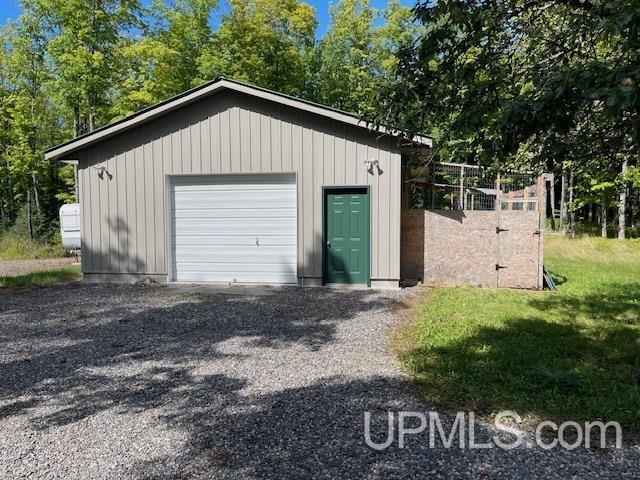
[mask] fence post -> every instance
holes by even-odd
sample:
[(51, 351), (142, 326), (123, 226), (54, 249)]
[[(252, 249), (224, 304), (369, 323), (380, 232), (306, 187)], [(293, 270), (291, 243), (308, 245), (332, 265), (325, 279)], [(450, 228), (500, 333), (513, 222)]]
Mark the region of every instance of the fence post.
[(431, 181), (432, 185), (431, 196), (431, 209), (435, 211), (436, 199), (436, 170), (435, 165), (429, 165), (429, 167), (428, 167), (431, 171)]
[(464, 188), (464, 179), (465, 175), (464, 168), (463, 164), (460, 168), (460, 181), (459, 202), (459, 207), (460, 211), (465, 209)]
[(546, 187), (546, 179), (543, 173), (543, 175), (538, 176), (537, 189), (538, 200), (537, 204), (540, 220), (539, 219), (540, 228), (543, 232), (546, 228), (546, 202), (547, 198)]
[(496, 202), (495, 209), (498, 211), (502, 210), (501, 209), (501, 194), (500, 177), (500, 173), (498, 173), (496, 179), (495, 187), (496, 191)]

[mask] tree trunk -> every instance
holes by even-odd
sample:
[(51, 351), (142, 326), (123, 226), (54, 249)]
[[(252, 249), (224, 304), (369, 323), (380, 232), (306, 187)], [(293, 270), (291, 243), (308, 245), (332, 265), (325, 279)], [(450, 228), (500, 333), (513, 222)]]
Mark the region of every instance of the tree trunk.
[(601, 235), (603, 238), (607, 238), (607, 217), (608, 203), (605, 196), (603, 198), (601, 210), (601, 223), (602, 227), (601, 231)]
[(33, 231), (32, 214), (32, 204), (31, 189), (27, 187), (27, 226), (29, 237), (29, 238), (33, 239), (34, 237)]
[(618, 220), (618, 239), (622, 239), (622, 240), (626, 238), (626, 218), (627, 196), (627, 189), (626, 180), (624, 177), (626, 174), (628, 166), (628, 161), (625, 159), (622, 165), (621, 171), (623, 178), (623, 184), (619, 199)]
[(73, 167), (74, 171), (74, 184), (75, 202), (79, 202), (79, 183), (78, 168), (78, 164), (74, 163)]
[(38, 188), (38, 184), (35, 173), (33, 174), (32, 175), (32, 181), (34, 196), (36, 212), (41, 215), (41, 208), (39, 195)]
[(561, 177), (561, 183), (560, 206), (560, 227), (565, 234), (567, 233), (568, 225), (567, 192), (567, 183), (568, 185), (567, 177), (567, 173), (564, 165), (563, 165)]
[[(8, 216), (10, 220), (15, 220), (15, 208), (14, 199), (13, 182), (11, 174), (7, 174), (8, 193), (7, 202)], [(11, 171), (8, 159), (6, 161), (7, 172)]]
[(80, 115), (80, 110), (78, 106), (74, 107), (73, 124), (73, 138), (77, 137), (81, 134)]
[(569, 184), (568, 191), (569, 195), (568, 202), (566, 206), (567, 210), (568, 224), (567, 231), (572, 238), (575, 234), (575, 211), (573, 203), (574, 203), (574, 175), (571, 169), (569, 177)]
[(629, 188), (629, 199), (630, 203), (629, 214), (629, 226), (634, 230), (636, 226), (636, 220), (637, 198), (636, 193), (634, 188)]
[(551, 183), (550, 193), (551, 213), (551, 229), (555, 231), (557, 226), (556, 225), (556, 213), (555, 190), (555, 186), (556, 188), (555, 180), (555, 176), (552, 176), (553, 180)]
[(89, 130), (90, 132), (94, 130), (94, 116), (93, 111), (90, 111), (89, 116)]
[(94, 108), (90, 99), (89, 98), (88, 107), (88, 131), (90, 132), (94, 130)]

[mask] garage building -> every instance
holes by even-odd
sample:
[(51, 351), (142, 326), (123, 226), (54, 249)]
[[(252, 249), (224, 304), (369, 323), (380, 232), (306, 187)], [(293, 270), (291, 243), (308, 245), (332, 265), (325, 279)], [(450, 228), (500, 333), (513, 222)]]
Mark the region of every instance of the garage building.
[(227, 79), (221, 78), (47, 151), (46, 158), (77, 164), (81, 213), (82, 269), (87, 281), (134, 281), (149, 278), (162, 282), (205, 282), (319, 285), (326, 284), (361, 284), (376, 287), (397, 287), (400, 281), (402, 148), (430, 148), (432, 139), (420, 136), (402, 144), (395, 134), (382, 128), (372, 129), (357, 118), (346, 113)]

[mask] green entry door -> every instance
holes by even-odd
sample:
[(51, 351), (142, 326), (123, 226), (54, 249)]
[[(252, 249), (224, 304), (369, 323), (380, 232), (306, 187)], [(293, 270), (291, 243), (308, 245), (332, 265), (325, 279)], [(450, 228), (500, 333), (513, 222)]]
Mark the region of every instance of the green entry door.
[(370, 226), (369, 197), (367, 188), (351, 188), (347, 189), (325, 189), (325, 283), (368, 284), (370, 279)]

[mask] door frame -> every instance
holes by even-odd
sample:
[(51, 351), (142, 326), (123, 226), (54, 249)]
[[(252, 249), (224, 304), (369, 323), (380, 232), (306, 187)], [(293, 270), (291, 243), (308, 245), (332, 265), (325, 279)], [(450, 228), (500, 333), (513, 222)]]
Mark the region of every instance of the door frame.
[[(366, 195), (369, 213), (368, 224), (369, 230), (368, 234), (367, 251), (368, 262), (367, 269), (367, 286), (371, 288), (371, 250), (372, 224), (371, 219), (372, 215), (371, 208), (371, 185), (335, 185), (333, 186), (321, 186), (322, 196), (322, 285), (326, 285), (327, 271), (327, 250), (326, 246), (327, 240), (327, 223), (328, 219), (327, 212), (327, 198), (328, 194), (334, 192), (342, 190), (361, 190)], [(340, 284), (343, 285), (352, 285), (350, 284)]]

